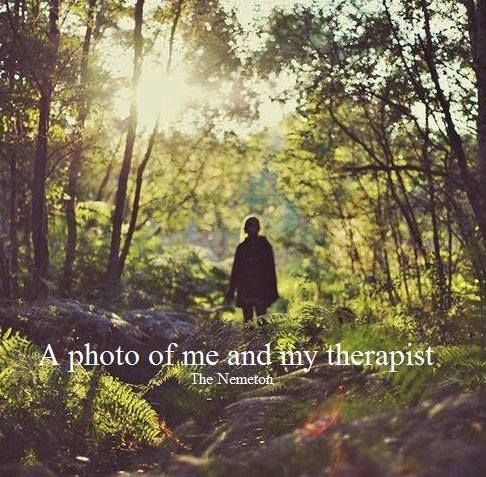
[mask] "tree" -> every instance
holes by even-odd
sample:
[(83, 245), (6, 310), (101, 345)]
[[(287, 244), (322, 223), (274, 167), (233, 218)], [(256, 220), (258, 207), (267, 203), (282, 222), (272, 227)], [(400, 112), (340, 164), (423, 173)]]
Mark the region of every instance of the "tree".
[(112, 219), (112, 231), (109, 257), (106, 272), (107, 286), (111, 293), (117, 286), (121, 271), (120, 251), (122, 227), (126, 203), (127, 193), (127, 185), (132, 162), (133, 150), (136, 137), (137, 121), (137, 112), (136, 93), (142, 69), (143, 53), (143, 38), (142, 33), (144, 0), (137, 0), (134, 13), (134, 17), (135, 25), (133, 33), (134, 54), (133, 65), (133, 71), (131, 85), (133, 96), (128, 120), (126, 141), (122, 164), (118, 179), (118, 183), (115, 201), (115, 207)]
[[(153, 127), (144, 156), (137, 168), (135, 183), (135, 188), (129, 224), (119, 261), (118, 272), (118, 280), (123, 271), (137, 225), (137, 222), (139, 213), (144, 173), (152, 155), (153, 148), (157, 137), (159, 133), (159, 125), (162, 112), (159, 112)], [(182, 11), (183, 4), (183, 0), (178, 0), (175, 7), (174, 17), (170, 33), (169, 44), (169, 50), (165, 72), (168, 77), (170, 75), (175, 34)]]
[(53, 90), (54, 86), (53, 76), (56, 65), (60, 39), (60, 33), (58, 28), (59, 10), (59, 0), (49, 0), (49, 16), (47, 38), (48, 39), (45, 51), (45, 67), (39, 71), (38, 84), (39, 89), (38, 124), (36, 147), (33, 166), (32, 187), (32, 236), (34, 256), (33, 283), (33, 296), (40, 297), (47, 295), (47, 284), (49, 264), (48, 229), (46, 195), (46, 173), (48, 157), (47, 152), (49, 129), (49, 122)]
[[(72, 286), (73, 274), (73, 269), (75, 261), (77, 242), (77, 230), (76, 209), (77, 187), (80, 165), (82, 157), (82, 141), (75, 148), (70, 162), (65, 202), (65, 209), (67, 230), (67, 234), (65, 252), (65, 258), (63, 270), (62, 291), (66, 294), (70, 294)], [(80, 98), (79, 110), (77, 120), (77, 135), (83, 136), (85, 124), (89, 110), (87, 92), (88, 72), (90, 49), (94, 25), (96, 0), (88, 0), (87, 4), (86, 27), (82, 49), (79, 80)]]
[[(484, 255), (486, 228), (480, 153), (484, 135), (481, 125), (483, 87), (480, 82), (479, 38), (485, 36), (479, 25), (483, 2), (465, 2), (468, 11), (459, 9), (453, 17), (449, 15), (455, 3), (445, 0), (431, 4), (425, 0), (404, 3), (399, 1), (385, 0), (379, 5), (356, 0), (345, 7), (339, 2), (332, 2), (326, 8), (297, 6), (291, 11), (276, 11), (268, 24), (266, 49), (253, 56), (261, 74), (291, 70), (298, 78), (301, 115), (307, 120), (311, 118), (330, 120), (345, 137), (336, 142), (335, 152), (346, 140), (359, 149), (362, 162), (354, 160), (339, 164), (327, 157), (326, 166), (337, 167), (355, 178), (373, 174), (384, 184), (392, 202), (386, 208), (397, 206), (414, 247), (423, 261), (426, 274), (433, 274), (438, 308), (448, 305), (445, 296), (447, 274), (443, 258), (445, 250), (451, 255), (450, 237), (455, 231), (460, 241), (483, 251), (469, 258), (475, 265), (478, 278), (484, 279)], [(402, 232), (392, 221), (390, 225), (398, 258)], [(456, 42), (469, 30), (471, 44)], [(476, 84), (467, 82), (474, 70), (479, 78)], [(454, 224), (445, 226), (445, 216), (456, 219)], [(470, 90), (475, 87), (478, 97), (471, 97)], [(320, 153), (315, 158), (316, 162), (324, 163)], [(469, 234), (476, 225), (478, 233)], [(478, 160), (473, 161), (476, 148)], [(452, 267), (450, 257), (445, 263)], [(464, 226), (469, 220), (474, 226)]]

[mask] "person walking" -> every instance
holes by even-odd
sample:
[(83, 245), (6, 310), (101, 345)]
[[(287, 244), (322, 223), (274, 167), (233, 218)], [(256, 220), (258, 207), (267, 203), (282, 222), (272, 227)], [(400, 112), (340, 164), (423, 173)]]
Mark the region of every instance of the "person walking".
[(244, 321), (248, 322), (252, 320), (255, 314), (258, 318), (266, 314), (268, 307), (279, 298), (273, 249), (266, 237), (260, 235), (260, 220), (254, 216), (249, 216), (244, 223), (244, 230), (246, 237), (236, 248), (228, 289), (225, 296), (228, 303), (232, 303), (236, 292), (236, 306), (242, 308)]

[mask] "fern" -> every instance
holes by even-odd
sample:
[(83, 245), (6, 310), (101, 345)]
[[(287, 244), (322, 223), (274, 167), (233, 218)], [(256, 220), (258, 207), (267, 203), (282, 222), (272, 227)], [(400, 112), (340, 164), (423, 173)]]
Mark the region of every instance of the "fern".
[[(97, 381), (92, 379), (99, 370), (90, 372), (79, 365), (72, 374), (63, 367), (50, 364), (40, 365), (41, 353), (24, 337), (10, 330), (0, 331), (0, 428), (0, 445), (5, 444), (13, 434), (18, 441), (18, 432), (22, 432), (25, 449), (41, 450), (44, 454), (55, 451), (60, 446), (79, 445), (80, 440), (93, 447), (109, 441), (111, 447), (130, 444), (139, 445), (159, 445), (164, 437), (163, 426), (156, 412), (145, 399), (128, 385), (108, 375), (101, 374)], [(19, 456), (11, 458), (18, 461)]]
[[(396, 373), (389, 373), (387, 369), (379, 366), (368, 366), (363, 369), (368, 373), (377, 373), (392, 385), (388, 392), (395, 394), (398, 402), (415, 403), (432, 395), (437, 389), (447, 385), (453, 385), (459, 389), (470, 390), (486, 384), (486, 361), (480, 346), (471, 344), (433, 347), (433, 366), (399, 366)], [(334, 342), (341, 341), (343, 349), (348, 351), (361, 350), (379, 350), (390, 351), (404, 349), (411, 338), (407, 330), (402, 330), (386, 324), (376, 323), (377, 324), (362, 325), (356, 328), (344, 327), (334, 336)], [(427, 346), (416, 342), (410, 349), (412, 353)]]
[(158, 415), (149, 404), (132, 390), (129, 386), (110, 376), (106, 375), (102, 377), (97, 395), (94, 404), (94, 427), (98, 438), (102, 440), (108, 437), (120, 443), (133, 442), (140, 444), (158, 445), (162, 439), (161, 428)]
[(476, 345), (457, 345), (453, 346), (445, 346), (435, 348), (437, 358), (436, 379), (447, 379), (458, 384), (461, 388), (470, 389), (486, 384), (486, 361), (484, 352), (480, 346)]
[(0, 328), (0, 366), (4, 367), (6, 366), (19, 355), (32, 355), (33, 351), (33, 346), (25, 337), (21, 336), (18, 332), (14, 332), (10, 329), (3, 331)]

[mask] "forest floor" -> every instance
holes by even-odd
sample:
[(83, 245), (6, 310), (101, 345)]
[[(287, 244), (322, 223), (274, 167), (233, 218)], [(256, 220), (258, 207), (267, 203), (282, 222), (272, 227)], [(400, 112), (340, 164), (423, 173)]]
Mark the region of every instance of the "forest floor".
[(371, 375), (366, 377), (355, 371), (339, 371), (334, 367), (320, 365), (305, 374), (299, 371), (281, 377), (276, 382), (277, 386), (264, 387), (252, 392), (242, 392), (238, 399), (224, 408), (212, 429), (189, 420), (174, 429), (179, 440), (185, 444), (185, 451), (174, 453), (169, 462), (161, 465), (155, 453), (148, 461), (138, 460), (128, 469), (127, 473), (191, 477), (211, 475), (232, 476), (404, 476), (486, 476), (485, 430), (486, 422), (486, 395), (478, 393), (470, 394), (445, 393), (437, 398), (403, 410), (374, 414), (358, 419), (341, 419), (340, 414), (350, 389), (359, 387), (363, 393), (379, 398), (380, 388), (387, 385), (379, 382)]
[[(301, 370), (279, 374), (271, 385), (257, 386), (234, 385), (224, 397), (201, 397), (189, 386), (194, 398), (188, 405), (173, 389), (181, 383), (168, 382), (147, 394), (147, 398), (170, 428), (166, 444), (159, 448), (148, 448), (127, 452), (115, 462), (99, 466), (91, 459), (67, 463), (61, 475), (105, 475), (212, 476), (438, 476), (486, 476), (486, 392), (463, 393), (454, 386), (438, 386), (426, 400), (418, 400), (401, 408), (387, 405), (394, 391), (384, 377), (353, 367), (341, 368), (318, 362), (308, 372)], [(57, 339), (57, 345), (70, 346), (74, 336), (77, 342), (97, 341), (108, 349), (117, 343), (132, 348), (162, 349), (168, 342), (177, 341), (182, 348), (193, 349), (195, 343), (204, 343), (216, 333), (221, 341), (230, 341), (239, 333), (254, 337), (261, 333), (259, 329), (195, 318), (186, 313), (169, 313), (158, 310), (134, 310), (119, 315), (73, 301), (52, 300), (41, 305), (27, 306), (17, 315), (24, 319), (14, 321), (11, 314), (0, 308), (0, 325), (15, 327), (40, 346)], [(130, 382), (146, 383), (150, 376), (150, 370), (137, 370), (136, 374), (126, 374), (126, 368), (112, 368), (113, 373)], [(45, 472), (31, 475), (51, 475), (46, 467)]]

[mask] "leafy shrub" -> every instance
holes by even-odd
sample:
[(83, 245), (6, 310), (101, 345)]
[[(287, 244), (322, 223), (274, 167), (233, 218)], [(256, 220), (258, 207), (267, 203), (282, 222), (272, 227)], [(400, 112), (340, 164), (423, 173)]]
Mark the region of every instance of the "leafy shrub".
[[(206, 258), (201, 250), (188, 246), (166, 246), (162, 238), (149, 229), (138, 231), (133, 240), (122, 278), (122, 288), (121, 305), (137, 308), (163, 304), (180, 309), (207, 304), (212, 305), (220, 299), (227, 283), (227, 273)], [(110, 220), (111, 214), (109, 205), (103, 202), (87, 201), (78, 204), (77, 209), (78, 226), (80, 230), (73, 279), (72, 295), (85, 300), (96, 301), (103, 297), (105, 275), (109, 252)], [(65, 240), (65, 228), (63, 220), (55, 221), (51, 235), (53, 280), (59, 284), (62, 280)]]
[[(486, 361), (484, 352), (479, 345), (472, 343), (464, 343), (455, 345), (432, 346), (434, 364), (430, 366), (399, 366), (395, 373), (389, 373), (386, 368), (376, 366), (364, 367), (366, 372), (377, 373), (393, 386), (387, 391), (392, 394), (392, 400), (396, 402), (415, 403), (432, 395), (446, 386), (467, 391), (486, 385)], [(349, 351), (362, 350), (383, 350), (387, 352), (397, 350), (407, 350), (414, 351), (427, 348), (430, 343), (423, 341), (420, 332), (415, 335), (411, 332), (412, 326), (405, 326), (406, 322), (401, 318), (380, 323), (376, 323), (354, 327), (346, 326), (336, 330), (328, 337), (334, 342), (340, 342), (343, 350)], [(410, 342), (412, 347), (407, 348)]]
[[(217, 410), (233, 400), (241, 393), (241, 387), (229, 384), (220, 384), (194, 385), (191, 373), (200, 372), (207, 376), (214, 376), (218, 373), (230, 372), (232, 376), (238, 377), (271, 374), (273, 370), (269, 367), (257, 366), (229, 366), (223, 358), (215, 366), (185, 366), (178, 364), (168, 367), (163, 365), (148, 385), (150, 392), (161, 404), (162, 413), (177, 421), (183, 420), (189, 417), (199, 419), (203, 422), (208, 422), (212, 414), (216, 415)], [(217, 351), (220, 357), (225, 357), (230, 350), (242, 351), (247, 350), (259, 351), (263, 349), (265, 344), (270, 338), (266, 331), (250, 326), (241, 326), (218, 320), (213, 320), (202, 323), (197, 332), (180, 345), (180, 349), (208, 351)], [(249, 390), (258, 386), (249, 385), (244, 388)]]
[(274, 346), (275, 351), (287, 350), (304, 349), (311, 347), (322, 346), (329, 332), (340, 326), (340, 317), (337, 308), (320, 305), (307, 301), (305, 301), (291, 307), (290, 313), (286, 314), (275, 314), (270, 316), (267, 321), (267, 333), (273, 338)]
[(164, 438), (157, 414), (146, 401), (129, 386), (100, 371), (89, 372), (79, 365), (72, 374), (63, 367), (45, 363), (40, 366), (41, 354), (26, 338), (10, 330), (0, 331), (0, 444), (4, 450), (3, 454), (10, 462), (19, 462), (25, 454), (33, 453), (41, 459), (49, 458), (62, 448), (79, 450), (80, 446), (88, 453), (101, 446), (110, 448), (122, 446), (159, 445)]
[[(213, 367), (195, 367), (178, 365), (170, 367), (162, 367), (158, 373), (151, 381), (148, 386), (156, 398), (161, 393), (165, 399), (159, 399), (163, 415), (178, 416), (179, 420), (189, 417), (201, 417), (204, 421), (216, 409), (237, 398), (241, 391), (240, 387), (228, 384), (194, 385), (191, 373), (202, 372), (205, 376), (228, 372), (234, 377), (252, 376), (256, 374), (278, 376), (287, 371), (279, 364), (280, 351), (290, 351), (298, 349), (318, 348), (322, 343), (329, 330), (339, 325), (339, 320), (335, 309), (317, 305), (307, 302), (294, 309), (293, 314), (274, 314), (267, 316), (264, 326), (256, 327), (251, 323), (243, 326), (230, 322), (215, 320), (202, 323), (197, 332), (181, 344), (180, 348), (205, 351), (214, 350), (221, 357), (225, 357), (230, 350), (241, 351), (262, 351), (267, 343), (271, 343), (273, 365), (267, 366), (253, 365), (229, 366), (223, 358)], [(250, 392), (259, 386), (245, 386), (245, 391)]]
[[(109, 240), (111, 228), (111, 207), (109, 203), (93, 201), (84, 201), (77, 204), (78, 239), (76, 259), (73, 277), (73, 295), (90, 300), (96, 298), (104, 283), (105, 274), (109, 251)], [(60, 214), (54, 222), (50, 232), (50, 245), (52, 249), (52, 275), (57, 283), (62, 283), (62, 278), (65, 255), (64, 251), (66, 236), (65, 217)]]
[[(136, 299), (149, 302), (143, 305), (151, 305), (150, 300), (158, 304), (166, 304), (175, 308), (186, 309), (192, 306), (213, 305), (220, 299), (227, 283), (227, 274), (202, 256), (202, 253), (192, 248), (184, 247), (168, 247), (160, 254), (148, 254), (134, 257), (127, 265), (124, 282), (126, 286), (126, 301), (135, 306), (140, 306)], [(141, 295), (140, 291), (145, 292), (145, 298)]]

